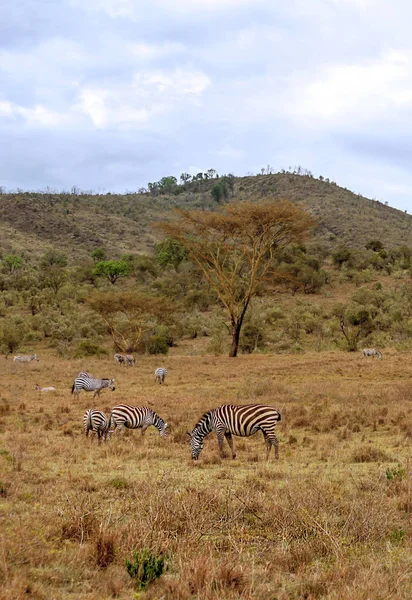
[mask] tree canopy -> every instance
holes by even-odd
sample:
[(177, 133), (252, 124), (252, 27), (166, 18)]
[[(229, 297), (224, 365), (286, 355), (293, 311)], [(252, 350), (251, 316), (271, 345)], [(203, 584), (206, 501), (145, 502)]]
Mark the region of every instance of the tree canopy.
[(301, 241), (313, 224), (312, 218), (295, 204), (285, 200), (272, 200), (261, 203), (249, 202), (227, 205), (222, 211), (216, 212), (177, 210), (179, 220), (158, 224), (161, 229), (187, 249), (191, 259), (199, 266), (203, 274), (225, 308), (230, 319), (232, 339), (230, 356), (237, 356), (240, 333), (244, 317), (251, 300), (256, 294), (259, 285), (273, 276), (275, 259), (284, 247), (292, 243)]

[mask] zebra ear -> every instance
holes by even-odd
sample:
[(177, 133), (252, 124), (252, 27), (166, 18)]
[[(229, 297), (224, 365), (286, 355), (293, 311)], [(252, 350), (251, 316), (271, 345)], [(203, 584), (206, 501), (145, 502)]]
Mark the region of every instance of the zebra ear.
[(167, 428), (168, 427), (168, 423), (167, 422), (164, 424), (164, 428)]

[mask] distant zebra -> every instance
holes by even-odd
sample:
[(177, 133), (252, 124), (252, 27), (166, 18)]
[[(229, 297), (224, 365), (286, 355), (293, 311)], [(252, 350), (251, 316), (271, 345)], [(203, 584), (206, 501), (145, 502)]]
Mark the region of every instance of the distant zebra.
[(136, 362), (135, 358), (131, 355), (124, 355), (117, 353), (114, 356), (115, 362), (118, 364), (125, 364), (128, 366), (132, 366), (137, 363)]
[(363, 354), (364, 357), (377, 356), (378, 356), (379, 359), (382, 359), (382, 355), (380, 351), (376, 349), (372, 348), (366, 348), (362, 350)]
[(114, 359), (117, 364), (123, 364), (125, 362), (125, 358), (124, 355), (117, 353), (115, 354), (114, 355)]
[(72, 386), (72, 394), (79, 395), (82, 389), (89, 392), (93, 391), (94, 393), (93, 397), (99, 396), (102, 389), (108, 388), (113, 391), (115, 390), (114, 381), (116, 380), (107, 378), (103, 379), (98, 379), (93, 376), (87, 372), (80, 372), (76, 378)]
[(216, 432), (219, 446), (220, 456), (223, 457), (223, 441), (225, 436), (231, 450), (233, 460), (236, 456), (233, 447), (232, 434), (238, 436), (250, 436), (261, 430), (266, 443), (267, 460), (273, 444), (276, 458), (278, 458), (278, 442), (275, 432), (275, 424), (281, 420), (281, 413), (273, 407), (257, 404), (239, 406), (233, 405), (223, 405), (204, 414), (189, 435), (193, 460), (197, 460), (204, 446), (203, 440), (212, 431)]
[(166, 437), (168, 433), (168, 424), (154, 411), (151, 408), (142, 406), (140, 407), (130, 406), (121, 404), (114, 407), (111, 412), (110, 423), (110, 428), (112, 432), (118, 427), (120, 433), (124, 427), (131, 429), (142, 428), (142, 436), (151, 424), (158, 429), (161, 437)]
[(161, 384), (163, 384), (168, 371), (167, 370), (166, 368), (157, 368), (155, 371), (155, 382)]
[(34, 360), (37, 361), (39, 361), (39, 359), (36, 354), (33, 354), (29, 355), (18, 355), (14, 357), (13, 361), (16, 362), (25, 363), (29, 363)]
[(101, 411), (93, 409), (88, 409), (85, 413), (83, 418), (84, 428), (85, 433), (87, 438), (89, 431), (96, 432), (98, 437), (99, 443), (103, 437), (106, 442), (109, 438), (110, 434), (109, 428), (110, 424), (110, 418), (108, 419), (105, 414)]
[(34, 388), (36, 391), (43, 392), (52, 392), (56, 391), (56, 388), (52, 387), (42, 387), (37, 384), (35, 384)]

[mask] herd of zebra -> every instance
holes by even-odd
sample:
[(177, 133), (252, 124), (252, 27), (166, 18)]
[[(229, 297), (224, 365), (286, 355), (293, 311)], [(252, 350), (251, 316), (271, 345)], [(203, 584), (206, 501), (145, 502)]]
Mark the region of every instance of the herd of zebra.
[[(278, 440), (275, 433), (275, 426), (281, 419), (281, 413), (273, 407), (259, 404), (249, 405), (222, 405), (205, 413), (199, 420), (191, 432), (186, 432), (190, 439), (192, 458), (197, 460), (204, 446), (204, 438), (211, 432), (216, 432), (219, 448), (220, 456), (223, 457), (223, 443), (226, 438), (234, 460), (237, 454), (234, 452), (232, 435), (246, 437), (253, 435), (259, 431), (263, 433), (265, 442), (267, 460), (273, 445), (276, 459), (278, 455)], [(83, 418), (84, 430), (87, 437), (90, 431), (96, 433), (99, 441), (103, 440), (107, 441), (116, 428), (121, 432), (123, 428), (134, 429), (142, 428), (142, 436), (149, 426), (154, 426), (163, 438), (168, 435), (168, 424), (151, 408), (144, 406), (139, 407), (120, 404), (112, 409), (109, 417), (102, 411), (95, 409), (88, 409), (85, 413)], [(72, 394), (78, 396), (82, 390), (95, 393), (93, 397), (98, 396), (103, 389), (115, 390), (114, 378), (99, 379), (87, 372), (80, 372), (72, 385)], [(114, 358), (116, 363), (131, 366), (136, 362), (133, 356), (127, 355), (115, 354)], [(168, 370), (162, 367), (155, 370), (155, 382), (163, 385)], [(15, 356), (13, 361), (25, 363), (39, 360), (36, 354)], [(366, 348), (362, 350), (364, 358), (376, 356), (382, 360), (382, 355), (380, 351), (374, 348)], [(42, 388), (36, 384), (35, 388), (39, 391), (54, 391), (56, 388)]]
[[(278, 459), (278, 440), (275, 433), (275, 424), (281, 420), (281, 413), (273, 407), (257, 404), (240, 406), (232, 405), (224, 405), (209, 411), (203, 415), (190, 433), (188, 432), (193, 460), (197, 460), (204, 446), (203, 440), (212, 431), (216, 431), (219, 447), (220, 455), (223, 456), (223, 442), (225, 438), (232, 452), (232, 458), (236, 457), (233, 447), (232, 435), (247, 437), (256, 433), (262, 431), (266, 444), (267, 458), (269, 457), (270, 449), (274, 447), (275, 455)], [(116, 428), (120, 432), (123, 428), (134, 429), (142, 428), (142, 436), (149, 426), (154, 426), (158, 430), (161, 437), (166, 437), (168, 433), (168, 425), (151, 407), (119, 404), (112, 409), (109, 418), (102, 410), (92, 409), (86, 410), (83, 418), (84, 430), (87, 437), (90, 431), (97, 434), (99, 440), (107, 441)], [(104, 389), (115, 390), (114, 379), (98, 379), (86, 372), (82, 372), (76, 378), (72, 387), (72, 393), (78, 395), (83, 390), (94, 393), (95, 397)], [(158, 368), (155, 373), (156, 379), (160, 383), (164, 380), (167, 370), (163, 368)]]

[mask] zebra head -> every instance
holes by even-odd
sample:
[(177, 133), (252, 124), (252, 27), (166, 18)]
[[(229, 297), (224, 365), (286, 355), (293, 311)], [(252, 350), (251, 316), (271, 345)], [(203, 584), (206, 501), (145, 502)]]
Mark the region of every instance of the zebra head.
[(32, 356), (32, 360), (34, 360), (39, 361), (39, 357), (38, 359), (37, 354), (33, 354)]
[(204, 437), (196, 426), (191, 433), (187, 432), (190, 438), (190, 443), (192, 454), (192, 459), (197, 460), (201, 452), (204, 447), (203, 440)]
[(115, 391), (116, 388), (115, 387), (114, 383), (115, 379), (110, 379), (107, 387), (113, 391)]

